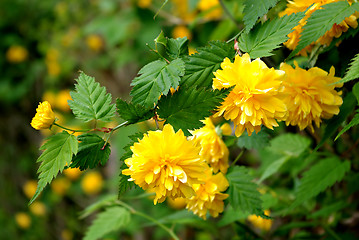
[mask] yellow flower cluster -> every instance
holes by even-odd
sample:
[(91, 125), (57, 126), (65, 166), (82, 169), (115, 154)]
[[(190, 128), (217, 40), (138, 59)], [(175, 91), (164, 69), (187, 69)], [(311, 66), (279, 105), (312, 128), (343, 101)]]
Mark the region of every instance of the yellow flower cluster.
[(232, 120), (236, 128), (235, 132), (236, 136), (240, 136), (245, 129), (250, 136), (254, 131), (259, 132), (262, 124), (271, 129), (278, 125), (277, 121), (286, 121), (287, 125), (298, 125), (301, 130), (308, 127), (313, 131), (312, 121), (319, 127), (322, 118), (328, 119), (334, 115), (339, 113), (339, 107), (343, 103), (339, 93), (334, 88), (343, 86), (340, 84), (333, 84), (341, 79), (334, 77), (334, 68), (332, 67), (329, 74), (323, 70), (318, 68), (313, 68), (305, 70), (298, 67), (294, 68), (284, 63), (281, 66), (280, 70), (269, 69), (259, 58), (251, 62), (249, 54), (245, 54), (241, 57), (237, 55), (233, 64), (227, 57), (223, 62), (220, 69), (214, 73), (213, 88), (218, 89), (234, 87), (222, 104), (218, 109), (216, 116), (223, 116), (228, 120)]
[(43, 101), (45, 102), (40, 103), (37, 109), (36, 108), (36, 113), (32, 120), (31, 125), (33, 128), (37, 130), (50, 128), (50, 126), (54, 123), (55, 119), (55, 115), (53, 111), (52, 110), (51, 106), (47, 101)]
[(219, 135), (217, 134), (216, 129), (212, 122), (210, 118), (207, 118), (201, 122), (203, 122), (206, 125), (200, 129), (190, 132), (194, 136), (190, 139), (192, 139), (201, 146), (200, 154), (201, 158), (205, 160), (213, 169), (214, 173), (216, 173), (220, 170), (221, 172), (225, 174), (229, 166), (228, 163), (229, 152), (227, 147)]
[[(124, 161), (129, 168), (122, 171), (123, 175), (130, 175), (130, 179), (145, 190), (155, 193), (154, 204), (161, 203), (168, 197), (172, 200), (181, 199), (186, 201), (187, 208), (205, 219), (208, 210), (212, 216), (216, 217), (219, 213), (223, 211), (223, 200), (229, 196), (222, 193), (228, 186), (228, 182), (221, 172), (216, 175), (212, 175), (213, 170), (206, 164), (205, 160), (201, 155), (201, 144), (195, 140), (186, 138), (181, 130), (175, 132), (172, 126), (168, 124), (160, 131), (150, 131), (140, 140), (131, 147), (133, 154), (131, 158)], [(227, 165), (225, 172), (228, 167), (228, 154), (227, 157)], [(174, 200), (168, 204), (173, 205)], [(218, 151), (217, 148), (212, 151)]]
[(222, 193), (228, 188), (229, 184), (226, 178), (221, 172), (215, 175), (212, 174), (212, 170), (210, 169), (204, 173), (204, 177), (201, 179), (205, 184), (194, 184), (193, 187), (196, 193), (196, 195), (187, 200), (187, 204), (186, 208), (192, 211), (196, 214), (206, 220), (206, 215), (208, 210), (212, 217), (217, 217), (224, 209), (224, 204), (223, 200), (227, 198), (230, 195)]
[[(283, 44), (289, 49), (293, 50), (297, 47), (303, 27), (306, 23), (311, 14), (322, 7), (323, 5), (338, 1), (340, 0), (293, 0), (288, 2), (287, 7), (284, 11), (279, 14), (279, 16), (289, 15), (294, 13), (306, 11), (305, 16), (294, 29), (295, 30), (288, 35), (289, 38), (288, 41)], [(300, 51), (299, 54), (306, 56), (308, 52), (310, 52), (312, 48), (315, 44), (327, 45), (328, 46), (334, 38), (339, 38), (343, 32), (346, 32), (350, 27), (355, 28), (359, 25), (358, 24), (357, 20), (359, 16), (359, 12), (355, 12), (354, 14), (346, 18), (339, 24), (334, 24), (332, 28), (328, 31), (314, 43), (313, 43)], [(348, 1), (350, 4), (354, 1), (350, 0)]]

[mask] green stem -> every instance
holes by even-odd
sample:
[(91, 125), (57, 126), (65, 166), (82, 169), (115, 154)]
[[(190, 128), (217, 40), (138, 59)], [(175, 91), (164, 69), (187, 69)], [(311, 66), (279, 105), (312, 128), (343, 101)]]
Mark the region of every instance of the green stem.
[(122, 200), (134, 200), (138, 199), (147, 198), (147, 197), (155, 195), (155, 193), (145, 193), (135, 196), (121, 197)]
[(127, 125), (128, 123), (128, 121), (126, 121), (118, 125), (112, 129), (111, 130), (102, 148), (102, 150), (103, 150), (108, 142), (114, 131), (115, 131), (123, 126)]
[(123, 202), (118, 200), (116, 203), (124, 207), (130, 211), (131, 213), (142, 217), (154, 223), (160, 227), (167, 232), (168, 232), (171, 237), (175, 240), (179, 240), (179, 239), (172, 230), (155, 219), (146, 214), (142, 212), (140, 212), (136, 210), (127, 204)]
[(151, 51), (155, 52), (158, 56), (165, 60), (169, 65), (170, 63), (170, 61), (168, 60), (163, 56), (156, 50), (151, 47), (147, 42), (146, 45), (150, 50)]
[(225, 5), (223, 1), (224, 0), (219, 0), (219, 2), (221, 6), (224, 11), (228, 16), (233, 23), (240, 29), (241, 29), (241, 27), (230, 12), (229, 11)]
[(76, 130), (65, 127), (60, 125), (56, 123), (54, 123), (52, 124), (63, 129), (74, 132), (86, 132), (91, 131), (91, 129), (81, 130)]
[(242, 149), (242, 150), (238, 155), (234, 161), (232, 162), (231, 167), (233, 167), (243, 154), (244, 154), (245, 150), (246, 149)]

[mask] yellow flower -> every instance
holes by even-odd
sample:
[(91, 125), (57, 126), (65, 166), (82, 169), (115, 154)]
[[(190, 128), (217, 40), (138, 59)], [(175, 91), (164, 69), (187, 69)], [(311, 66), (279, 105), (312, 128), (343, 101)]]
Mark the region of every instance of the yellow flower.
[(94, 195), (100, 192), (103, 186), (103, 180), (102, 176), (99, 172), (93, 171), (85, 174), (86, 175), (82, 178), (81, 185), (81, 186), (84, 192), (88, 195)]
[(68, 100), (70, 100), (72, 99), (70, 95), (70, 91), (68, 90), (62, 90), (57, 94), (56, 103), (56, 107), (61, 110), (65, 112), (69, 111), (70, 109), (69, 105), (68, 104)]
[(62, 196), (65, 194), (70, 187), (71, 183), (68, 179), (61, 177), (60, 177), (53, 180), (50, 186), (51, 186), (52, 191), (56, 193), (57, 195)]
[(228, 163), (229, 152), (227, 147), (221, 138), (217, 133), (215, 127), (210, 119), (211, 118), (207, 118), (202, 121), (205, 125), (205, 126), (199, 129), (194, 131), (190, 131), (193, 136), (192, 139), (201, 146), (200, 156), (212, 167), (214, 172), (216, 173), (220, 171), (225, 174), (229, 166)]
[[(289, 38), (288, 41), (283, 44), (289, 49), (293, 50), (297, 47), (303, 27), (306, 23), (311, 14), (315, 11), (321, 8), (323, 5), (338, 1), (340, 0), (293, 0), (288, 2), (286, 9), (279, 14), (279, 16), (289, 15), (295, 13), (302, 12), (308, 9), (305, 13), (305, 16), (294, 29), (295, 30), (288, 35)], [(313, 46), (317, 43), (319, 43), (322, 45), (329, 45), (334, 37), (337, 38), (341, 36), (342, 32), (346, 32), (350, 27), (355, 28), (358, 26), (357, 19), (359, 17), (359, 13), (355, 11), (355, 13), (338, 24), (334, 24), (332, 28), (328, 31), (315, 42), (308, 46), (304, 49), (298, 53), (302, 55), (307, 56), (307, 52), (311, 51)], [(350, 5), (353, 1), (350, 0)]]
[(37, 202), (32, 203), (29, 207), (30, 210), (34, 215), (39, 216), (44, 216), (46, 213), (46, 206), (41, 202), (35, 201)]
[(26, 213), (22, 212), (19, 212), (15, 214), (15, 220), (18, 226), (23, 229), (27, 229), (29, 228), (31, 224), (31, 220), (30, 216)]
[(58, 62), (56, 61), (48, 61), (46, 62), (48, 73), (49, 75), (54, 76), (58, 76), (60, 74), (61, 68)]
[(92, 35), (87, 36), (86, 41), (88, 47), (92, 50), (96, 52), (100, 51), (103, 47), (103, 41), (99, 35), (95, 34), (90, 34)]
[(249, 54), (245, 54), (241, 57), (237, 55), (233, 64), (228, 58), (225, 58), (221, 65), (222, 70), (217, 70), (214, 74), (216, 78), (213, 78), (213, 88), (218, 89), (234, 87), (222, 104), (215, 115), (215, 117), (223, 115), (225, 119), (233, 121), (236, 127), (235, 134), (238, 138), (246, 129), (249, 136), (255, 131), (259, 132), (262, 124), (268, 128), (273, 129), (273, 127), (278, 126), (277, 120), (284, 120), (286, 112), (286, 107), (279, 95), (283, 79), (285, 75), (284, 71), (268, 68), (265, 63), (258, 59), (251, 62)]
[(130, 175), (133, 181), (145, 190), (156, 193), (154, 204), (163, 202), (167, 196), (173, 198), (183, 197), (188, 198), (192, 197), (194, 193), (191, 185), (202, 182), (197, 179), (200, 178), (207, 166), (204, 161), (200, 158), (199, 153), (200, 149), (194, 145), (193, 141), (188, 141), (181, 129), (176, 133), (171, 125), (168, 124), (164, 126), (163, 131), (150, 131), (144, 135), (143, 139), (136, 143), (131, 148), (133, 154), (131, 158), (124, 161), (129, 168), (122, 171), (123, 175)]
[(39, 103), (37, 110), (36, 108), (36, 113), (32, 120), (31, 125), (33, 128), (37, 130), (50, 128), (50, 126), (54, 123), (55, 119), (55, 115), (51, 108), (51, 106), (47, 101), (43, 101), (45, 102)]
[(183, 209), (186, 205), (186, 199), (184, 198), (179, 198), (171, 199), (173, 198), (168, 198), (166, 201), (167, 203), (171, 208), (179, 210), (179, 209)]
[(22, 62), (26, 60), (28, 56), (28, 50), (21, 46), (12, 46), (7, 50), (6, 55), (7, 60), (11, 63), (18, 63)]
[(64, 175), (70, 179), (70, 180), (74, 180), (78, 179), (82, 172), (81, 171), (79, 168), (68, 168), (63, 171)]
[(56, 102), (56, 97), (57, 97), (55, 93), (52, 91), (47, 91), (43, 94), (42, 99), (44, 101), (50, 102), (48, 103), (52, 106), (55, 106)]
[(61, 231), (61, 238), (64, 240), (72, 240), (74, 236), (73, 232), (68, 229), (63, 229), (65, 230)]
[(151, 5), (152, 1), (153, 0), (138, 0), (137, 3), (137, 5), (141, 8), (147, 8)]
[(200, 0), (200, 1), (197, 6), (200, 11), (205, 12), (206, 12), (205, 18), (212, 19), (217, 19), (221, 17), (222, 15), (222, 9), (218, 0)]
[[(249, 217), (248, 215), (248, 220), (251, 224), (257, 228), (258, 228), (264, 231), (269, 231), (272, 225), (272, 220), (268, 219), (263, 219), (262, 217), (254, 215), (250, 215)], [(264, 214), (268, 216), (270, 215), (270, 211), (265, 209)]]
[(232, 128), (230, 124), (229, 123), (225, 123), (219, 128), (222, 130), (222, 134), (225, 135), (229, 136), (230, 135), (232, 134)]
[(178, 0), (172, 0), (173, 6), (173, 14), (179, 17), (183, 20), (188, 23), (192, 21), (195, 17), (195, 12), (190, 10), (189, 8), (188, 1)]
[(174, 28), (172, 34), (173, 38), (180, 38), (187, 37), (187, 39), (192, 39), (192, 35), (191, 31), (185, 26), (183, 25), (179, 25), (175, 27)]
[(196, 49), (193, 47), (189, 46), (188, 51), (189, 51), (189, 55), (194, 55), (192, 54), (198, 53)]
[(27, 196), (30, 200), (35, 193), (37, 188), (37, 181), (35, 180), (30, 180), (26, 182), (23, 186), (23, 191), (26, 196)]
[(313, 120), (318, 128), (323, 118), (327, 119), (339, 113), (339, 108), (342, 103), (343, 102), (339, 92), (335, 91), (335, 87), (341, 87), (343, 84), (332, 84), (340, 80), (340, 78), (334, 76), (335, 72), (334, 67), (331, 68), (329, 74), (325, 71), (316, 67), (307, 70), (300, 68), (296, 63), (296, 69), (287, 64), (282, 63), (280, 69), (286, 72), (287, 77), (283, 84), (284, 86), (283, 91), (286, 96), (284, 99), (288, 109), (288, 116), (286, 120), (287, 125), (291, 124), (292, 126), (298, 125), (301, 131), (302, 130), (307, 127), (314, 131), (312, 124)]
[(228, 188), (229, 184), (227, 180), (221, 172), (215, 175), (212, 175), (212, 169), (208, 169), (204, 174), (203, 184), (194, 184), (193, 188), (197, 194), (191, 198), (187, 202), (186, 208), (190, 210), (202, 218), (206, 220), (206, 215), (208, 210), (212, 217), (218, 217), (219, 213), (223, 212), (224, 206), (223, 200), (227, 198), (230, 195), (222, 193)]

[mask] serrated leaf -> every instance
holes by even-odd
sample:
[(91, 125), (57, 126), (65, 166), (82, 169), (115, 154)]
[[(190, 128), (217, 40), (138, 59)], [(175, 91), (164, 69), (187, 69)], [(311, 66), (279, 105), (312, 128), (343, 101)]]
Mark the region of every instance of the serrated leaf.
[(72, 156), (77, 153), (78, 149), (78, 144), (77, 140), (75, 136), (64, 131), (48, 138), (44, 145), (39, 150), (45, 150), (38, 159), (37, 162), (42, 162), (38, 170), (39, 175), (39, 179), (38, 184), (36, 191), (29, 204), (30, 204), (35, 200), (45, 187), (48, 184), (57, 176), (58, 172), (62, 172), (67, 164), (71, 162)]
[(142, 105), (146, 108), (152, 107), (158, 102), (158, 98), (163, 94), (166, 96), (171, 87), (175, 89), (177, 88), (181, 79), (180, 77), (183, 76), (185, 70), (184, 63), (181, 59), (177, 59), (168, 64), (163, 60), (158, 60), (150, 63), (144, 66), (139, 72), (139, 76), (132, 81), (131, 86), (134, 86), (130, 94), (133, 98), (132, 101), (134, 104), (138, 104)]
[(324, 159), (320, 161), (320, 162), (313, 166), (307, 171), (303, 175), (303, 177), (300, 181), (300, 185), (296, 194), (296, 198), (294, 202), (289, 208), (292, 209), (303, 203), (305, 201), (317, 195), (321, 192), (325, 190), (329, 187), (342, 180), (346, 172), (350, 170), (350, 161), (341, 161), (335, 157), (331, 158)]
[(144, 121), (149, 119), (154, 116), (154, 111), (151, 109), (146, 108), (141, 105), (138, 104), (128, 103), (126, 101), (119, 99), (117, 99), (116, 103), (117, 111), (121, 118), (128, 122), (128, 124), (132, 124)]
[(192, 88), (194, 86), (212, 88), (212, 78), (214, 77), (213, 72), (219, 69), (220, 65), (226, 57), (231, 59), (234, 57), (235, 53), (233, 45), (218, 41), (209, 42), (209, 46), (207, 47), (197, 49), (198, 53), (189, 56), (184, 58), (185, 64), (185, 74), (183, 77), (180, 85), (188, 88)]
[(165, 124), (169, 123), (173, 126), (175, 130), (182, 129), (186, 136), (190, 135), (189, 130), (201, 128), (204, 124), (199, 120), (203, 120), (207, 117), (212, 116), (212, 111), (216, 109), (228, 94), (231, 89), (214, 90), (198, 89), (194, 88), (190, 89), (184, 89), (180, 87), (173, 95), (169, 95), (165, 97), (162, 97), (158, 104), (159, 108), (157, 112), (159, 117), (166, 120)]
[(357, 104), (359, 105), (359, 82), (357, 82), (353, 87), (352, 91), (357, 100)]
[(105, 142), (102, 138), (95, 134), (86, 133), (82, 135), (78, 136), (78, 141), (80, 141), (77, 155), (72, 159), (71, 168), (78, 168), (82, 171), (88, 168), (95, 168), (99, 164), (104, 165), (108, 161), (110, 153), (111, 153), (110, 144), (106, 142), (106, 146), (104, 148)]
[(285, 156), (293, 157), (297, 157), (306, 150), (309, 146), (311, 142), (310, 139), (307, 138), (303, 136), (297, 134), (287, 133), (288, 134), (283, 134), (275, 138), (270, 141), (271, 146), (267, 149), (275, 153), (278, 153)]
[(167, 41), (166, 50), (168, 55), (173, 59), (176, 59), (183, 56), (187, 56), (188, 54), (188, 41), (187, 37), (182, 37), (184, 38), (176, 38), (178, 39), (168, 38)]
[(314, 151), (316, 151), (324, 144), (326, 140), (332, 136), (337, 130), (338, 128), (352, 112), (354, 109), (356, 104), (356, 100), (354, 95), (351, 91), (343, 100), (343, 103), (341, 107), (340, 106), (340, 111), (338, 115), (336, 115), (329, 120), (325, 129), (322, 137), (320, 142), (318, 144)]
[(322, 36), (329, 30), (333, 27), (334, 24), (338, 24), (342, 22), (345, 18), (351, 16), (355, 11), (359, 11), (359, 3), (354, 3), (350, 5), (347, 1), (340, 1), (331, 3), (322, 6), (322, 9), (319, 9), (312, 13), (303, 29), (297, 48), (291, 53), (289, 57), (296, 55), (300, 51), (313, 42), (314, 42)]
[(335, 140), (336, 140), (344, 133), (350, 129), (350, 128), (359, 124), (359, 109), (356, 114), (348, 125), (345, 126), (336, 137)]
[(242, 33), (238, 40), (239, 44), (238, 45), (241, 51), (248, 53), (252, 59), (269, 56), (273, 55), (272, 51), (278, 48), (280, 44), (284, 42), (288, 39), (287, 35), (293, 31), (293, 29), (304, 16), (304, 13), (298, 13), (296, 14), (286, 15), (280, 18), (265, 22), (263, 25), (259, 24), (254, 27), (249, 33)]
[(100, 84), (96, 82), (94, 78), (89, 76), (82, 72), (81, 73), (77, 80), (77, 84), (75, 86), (76, 91), (71, 91), (70, 94), (73, 100), (68, 101), (69, 105), (73, 112), (76, 118), (86, 121), (96, 120), (107, 121), (105, 122), (111, 121), (111, 118), (115, 116), (116, 109), (114, 104), (111, 104), (112, 99), (111, 94), (106, 92), (106, 87), (100, 87)]
[(125, 227), (130, 221), (131, 216), (129, 211), (122, 207), (116, 206), (108, 208), (103, 212), (99, 214), (87, 231), (85, 235), (84, 240), (96, 240), (101, 238), (107, 234)]
[(247, 212), (250, 214), (263, 215), (261, 194), (257, 191), (258, 185), (253, 182), (253, 177), (249, 175), (248, 170), (244, 167), (239, 167), (237, 166), (226, 176), (229, 182), (229, 187), (228, 191), (229, 195), (229, 201), (231, 205), (235, 210), (239, 210), (243, 212)]
[(246, 132), (239, 137), (237, 141), (237, 145), (242, 148), (251, 149), (258, 149), (266, 147), (269, 143), (269, 135), (265, 132), (263, 130), (257, 133), (253, 132), (251, 136), (248, 136), (248, 133)]
[[(344, 83), (352, 80), (357, 79), (359, 78), (359, 52), (351, 61), (350, 65), (347, 70), (345, 76), (337, 83)], [(359, 97), (357, 97), (358, 99), (359, 99)], [(359, 100), (357, 101), (359, 102)]]
[(248, 33), (252, 28), (256, 22), (259, 17), (261, 17), (267, 13), (269, 9), (275, 6), (279, 0), (246, 0), (244, 3), (245, 6), (243, 12), (244, 16), (243, 19), (245, 26), (245, 32)]

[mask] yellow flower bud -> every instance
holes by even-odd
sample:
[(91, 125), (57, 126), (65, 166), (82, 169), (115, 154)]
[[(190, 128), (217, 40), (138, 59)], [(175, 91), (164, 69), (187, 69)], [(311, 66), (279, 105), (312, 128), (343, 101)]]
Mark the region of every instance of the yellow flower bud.
[(63, 171), (63, 172), (67, 178), (68, 177), (70, 180), (74, 180), (78, 179), (82, 172), (81, 171), (79, 168), (68, 168)]
[(23, 187), (23, 191), (26, 196), (27, 196), (30, 200), (35, 193), (37, 188), (37, 182), (34, 180), (30, 180), (26, 182)]
[(57, 194), (61, 196), (63, 196), (69, 188), (71, 184), (71, 183), (68, 179), (61, 177), (52, 181), (51, 185), (51, 189)]
[(31, 125), (33, 128), (37, 130), (50, 128), (50, 126), (54, 123), (55, 119), (55, 115), (53, 111), (52, 110), (51, 106), (48, 101), (43, 101), (45, 102), (39, 103), (38, 109), (37, 107), (35, 116), (32, 120)]
[(15, 214), (15, 220), (18, 226), (23, 229), (27, 229), (29, 228), (31, 224), (31, 220), (30, 216), (27, 213), (21, 212)]
[(46, 213), (46, 206), (41, 202), (36, 202), (32, 203), (29, 207), (30, 210), (34, 215), (39, 216), (44, 216)]
[(84, 192), (89, 195), (93, 195), (98, 193), (101, 191), (103, 184), (103, 179), (100, 173), (96, 172), (88, 172), (83, 178), (81, 182), (81, 186)]
[(20, 46), (11, 46), (6, 53), (6, 59), (11, 63), (18, 63), (22, 62), (26, 60), (28, 56), (28, 52), (24, 47)]
[(232, 128), (230, 124), (226, 123), (225, 123), (220, 127), (222, 131), (223, 136), (224, 135), (227, 135), (228, 136), (232, 134)]
[(103, 47), (103, 42), (100, 36), (99, 36), (95, 34), (90, 34), (86, 39), (87, 46), (92, 50), (96, 52), (100, 51)]
[(186, 26), (182, 25), (177, 25), (179, 26), (176, 26), (173, 30), (172, 34), (174, 38), (179, 38), (188, 37), (186, 38), (190, 39), (192, 38), (192, 34), (191, 32)]

